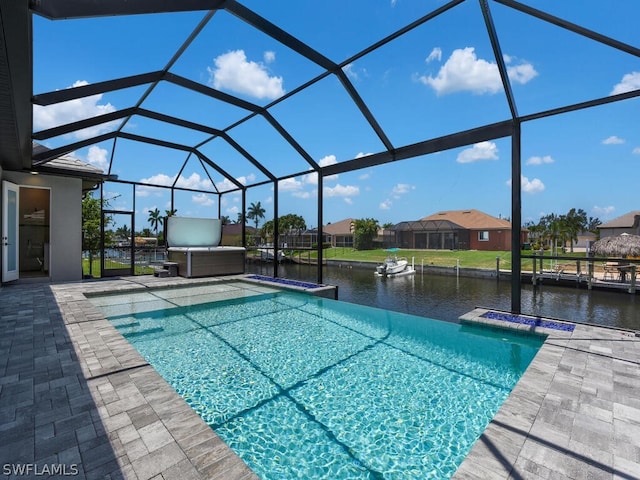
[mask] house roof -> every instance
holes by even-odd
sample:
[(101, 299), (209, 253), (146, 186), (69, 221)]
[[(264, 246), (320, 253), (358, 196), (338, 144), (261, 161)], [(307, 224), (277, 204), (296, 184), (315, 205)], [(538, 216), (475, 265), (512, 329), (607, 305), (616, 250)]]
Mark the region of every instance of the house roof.
[(441, 221), (445, 220), (467, 229), (511, 229), (511, 222), (503, 219), (497, 218), (475, 209), (468, 210), (459, 210), (441, 211), (421, 219), (421, 221)]
[(323, 226), (323, 232), (332, 235), (351, 235), (351, 223), (353, 220), (352, 218), (348, 218), (340, 221)]
[[(55, 158), (40, 166), (31, 169), (32, 172), (68, 177), (82, 178), (82, 187), (83, 191), (87, 191), (95, 189), (99, 184), (107, 180), (113, 180), (117, 179), (117, 175), (110, 175), (106, 173), (101, 169), (78, 159), (69, 154), (65, 154)], [(37, 142), (32, 142), (32, 147), (34, 154), (50, 151), (49, 148)]]
[(407, 221), (401, 222), (393, 226), (391, 230), (398, 231), (418, 231), (431, 230), (435, 231), (452, 230), (458, 230), (466, 228), (454, 223), (446, 219), (428, 220), (421, 219), (417, 221)]
[[(230, 223), (222, 225), (222, 233), (228, 235), (240, 235), (242, 232), (242, 224), (238, 223)], [(249, 225), (245, 225), (245, 230), (247, 234), (254, 234), (257, 230), (253, 227)]]
[[(102, 169), (80, 160), (69, 154), (66, 154), (59, 157), (55, 158), (38, 168), (37, 171), (44, 173), (48, 173), (61, 175), (78, 177), (89, 180), (99, 180), (114, 179), (118, 176), (109, 175)], [(49, 148), (36, 142), (33, 142), (33, 152), (36, 154), (49, 151)]]
[(604, 223), (599, 226), (600, 229), (607, 228), (633, 228), (636, 224), (636, 217), (640, 216), (640, 210), (635, 210), (627, 213), (608, 222)]

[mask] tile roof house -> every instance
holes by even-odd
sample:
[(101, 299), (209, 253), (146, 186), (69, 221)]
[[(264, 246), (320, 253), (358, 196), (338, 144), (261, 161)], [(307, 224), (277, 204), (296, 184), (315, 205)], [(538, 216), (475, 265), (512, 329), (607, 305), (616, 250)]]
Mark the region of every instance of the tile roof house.
[(604, 223), (599, 226), (600, 238), (617, 235), (625, 233), (640, 235), (640, 210), (635, 210), (627, 213), (608, 222)]
[(353, 247), (353, 243), (354, 237), (352, 229), (353, 218), (348, 218), (337, 222), (328, 224), (323, 227), (323, 233), (329, 236), (332, 247)]
[[(507, 251), (511, 249), (511, 222), (504, 219), (494, 217), (478, 210), (471, 209), (469, 210), (454, 210), (438, 212), (416, 221), (401, 222), (392, 228), (396, 234), (396, 243), (400, 248), (466, 250), (484, 250)], [(524, 228), (521, 234), (521, 243), (527, 242), (527, 232)]]
[[(242, 246), (242, 223), (230, 223), (222, 225), (222, 233), (221, 244), (229, 246)], [(259, 232), (254, 227), (249, 225), (245, 225), (245, 234), (251, 237), (255, 236)]]

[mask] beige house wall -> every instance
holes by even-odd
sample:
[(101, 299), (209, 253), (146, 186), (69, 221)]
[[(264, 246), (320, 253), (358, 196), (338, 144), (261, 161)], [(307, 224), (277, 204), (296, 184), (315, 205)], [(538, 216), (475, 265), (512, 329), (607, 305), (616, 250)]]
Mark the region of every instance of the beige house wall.
[(0, 179), (9, 181), (20, 186), (31, 187), (49, 188), (51, 192), (51, 202), (49, 276), (50, 280), (56, 282), (73, 281), (82, 280), (82, 180), (77, 178), (52, 176), (48, 175), (32, 175), (28, 173), (9, 171), (0, 172)]

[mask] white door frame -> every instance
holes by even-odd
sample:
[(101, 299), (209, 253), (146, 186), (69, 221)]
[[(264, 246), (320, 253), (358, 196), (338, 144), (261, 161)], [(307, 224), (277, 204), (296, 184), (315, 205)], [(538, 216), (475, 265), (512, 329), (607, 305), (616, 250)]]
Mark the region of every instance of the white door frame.
[(18, 240), (19, 200), (19, 186), (3, 179), (2, 184), (2, 282), (16, 281), (19, 277), (19, 245)]

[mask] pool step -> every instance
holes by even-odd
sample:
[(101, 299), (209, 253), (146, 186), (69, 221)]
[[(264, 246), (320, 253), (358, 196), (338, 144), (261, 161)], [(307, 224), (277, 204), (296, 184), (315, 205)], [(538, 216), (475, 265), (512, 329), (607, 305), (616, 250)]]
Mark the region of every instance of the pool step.
[(174, 277), (178, 275), (178, 262), (164, 262), (163, 266), (154, 268), (154, 276), (163, 278), (166, 277)]

